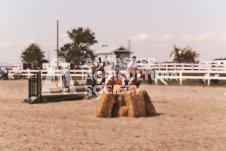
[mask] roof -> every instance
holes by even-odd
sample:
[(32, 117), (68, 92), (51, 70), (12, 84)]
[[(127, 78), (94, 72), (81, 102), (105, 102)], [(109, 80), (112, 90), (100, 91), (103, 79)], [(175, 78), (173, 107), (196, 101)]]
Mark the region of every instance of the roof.
[(96, 55), (101, 54), (111, 54), (112, 50), (115, 50), (116, 48), (117, 47), (107, 46), (103, 46), (103, 47), (96, 49), (95, 54), (98, 54)]
[(224, 60), (226, 60), (226, 58), (216, 58), (218, 59), (214, 59), (213, 61)]
[(99, 55), (104, 54), (114, 54), (116, 52), (124, 52), (135, 53), (133, 52), (127, 48), (126, 48), (122, 46), (117, 48), (118, 47), (106, 46), (102, 46), (102, 47), (97, 49), (95, 52), (95, 54)]
[(135, 53), (133, 52), (127, 48), (126, 48), (122, 46), (112, 51), (111, 53), (120, 52), (124, 52)]

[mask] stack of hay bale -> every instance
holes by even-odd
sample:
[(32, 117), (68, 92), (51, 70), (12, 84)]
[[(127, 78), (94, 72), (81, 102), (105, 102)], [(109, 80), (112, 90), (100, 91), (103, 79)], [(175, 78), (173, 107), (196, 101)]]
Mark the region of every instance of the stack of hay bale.
[[(136, 89), (128, 92), (124, 92), (121, 94), (112, 94), (106, 93), (103, 91), (98, 101), (96, 108), (96, 117), (139, 117), (152, 116), (156, 114), (156, 111), (147, 92), (143, 89), (139, 89), (138, 93), (136, 93)], [(108, 93), (112, 90), (107, 90)]]

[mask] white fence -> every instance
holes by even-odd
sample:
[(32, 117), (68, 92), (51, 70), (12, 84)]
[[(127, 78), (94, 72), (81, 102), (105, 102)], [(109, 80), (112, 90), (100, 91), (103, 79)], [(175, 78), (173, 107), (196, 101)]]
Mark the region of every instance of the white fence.
[[(12, 78), (10, 79), (14, 79), (13, 75), (14, 76), (16, 75), (18, 76), (22, 76), (28, 78), (33, 75), (33, 74), (37, 72), (41, 72), (41, 76), (43, 77), (50, 76), (60, 76), (62, 74), (61, 71), (62, 70), (49, 70), (51, 71), (47, 70), (9, 70), (8, 75), (8, 76)], [(79, 81), (80, 83), (84, 83), (86, 82), (86, 78), (89, 73), (90, 75), (92, 71), (87, 69), (88, 70), (70, 70), (70, 76), (73, 77), (78, 77), (82, 80), (76, 80)], [(115, 73), (115, 71), (106, 71), (106, 78), (109, 75), (111, 75)]]
[[(8, 74), (11, 76), (18, 75), (25, 76), (29, 77), (30, 76), (34, 74), (32, 73), (41, 72), (41, 76), (57, 76), (61, 75), (61, 71), (59, 70), (51, 70), (51, 72), (47, 70), (9, 70)], [(70, 70), (70, 75), (73, 76), (78, 77), (82, 77), (83, 80), (85, 76), (86, 77), (88, 73), (92, 73), (91, 72), (90, 70)]]
[(226, 64), (203, 64), (187, 63), (169, 63), (155, 64), (139, 63), (138, 64), (138, 68), (142, 69), (151, 70), (182, 70), (193, 70), (198, 71), (202, 70), (215, 71), (226, 71)]
[[(182, 85), (182, 82), (186, 80), (187, 79), (204, 80), (206, 80), (207, 84), (210, 85), (210, 81), (213, 80), (226, 80), (226, 77), (220, 77), (213, 76), (215, 74), (220, 74), (218, 75), (225, 74), (226, 74), (226, 71), (187, 71), (183, 70), (165, 71), (160, 71), (156, 70), (155, 73), (155, 84), (158, 84), (158, 79), (166, 85), (168, 85), (166, 81), (174, 79), (174, 80), (178, 80), (180, 81), (180, 85)], [(197, 75), (194, 74), (203, 74), (203, 76)], [(193, 74), (191, 75), (185, 75), (183, 74)], [(212, 76), (211, 75), (212, 73)]]
[[(218, 77), (210, 76), (210, 74), (217, 74), (215, 73), (222, 74), (226, 74), (226, 66), (224, 65), (203, 64), (191, 64), (175, 63), (155, 64), (148, 64), (138, 63), (138, 68), (141, 69), (145, 69), (151, 71), (155, 70), (155, 83), (157, 84), (159, 80), (163, 82), (163, 83), (167, 85), (166, 79), (178, 79), (179, 81), (182, 86), (182, 82), (186, 79), (207, 80), (208, 85), (210, 85), (210, 80), (226, 80), (226, 77)], [(60, 70), (55, 70), (48, 74), (48, 70), (9, 70), (9, 76), (13, 78), (14, 75), (20, 75), (25, 77), (29, 77), (34, 74), (33, 73), (37, 72), (41, 72), (42, 77), (43, 76), (58, 76), (62, 73), (61, 72)], [(70, 73), (71, 77), (79, 77), (81, 78), (80, 82), (83, 83), (86, 81), (87, 74), (91, 74), (91, 70), (86, 69), (88, 70), (70, 70)], [(108, 70), (106, 70), (106, 76), (114, 74), (115, 72), (108, 67)], [(193, 75), (189, 76), (185, 75), (186, 73), (199, 74), (203, 74), (203, 75), (203, 76), (197, 75)], [(121, 71), (121, 73), (125, 73), (127, 71)], [(206, 74), (207, 72), (207, 76), (204, 76), (205, 73)]]

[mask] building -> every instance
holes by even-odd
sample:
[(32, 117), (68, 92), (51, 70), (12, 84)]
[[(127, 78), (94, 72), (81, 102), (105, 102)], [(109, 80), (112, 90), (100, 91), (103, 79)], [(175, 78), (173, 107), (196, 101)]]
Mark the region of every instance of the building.
[[(116, 57), (116, 63), (115, 61), (116, 65), (112, 68), (115, 70), (125, 70), (127, 67), (128, 62), (124, 62), (126, 61), (124, 60), (129, 61), (131, 56), (130, 55), (134, 53), (130, 50), (122, 46), (112, 51), (111, 53), (115, 54)], [(120, 61), (120, 63), (117, 62), (119, 59)]]
[[(116, 49), (116, 47), (106, 46), (108, 45), (101, 45), (103, 46), (99, 49), (98, 50), (95, 54), (97, 57), (97, 58), (101, 58), (103, 62), (104, 61), (108, 61), (112, 63), (113, 63), (112, 60), (115, 60), (116, 56), (115, 58), (115, 54), (111, 53), (113, 52), (111, 51)], [(98, 61), (97, 59), (96, 61)]]
[[(122, 46), (118, 48), (109, 47), (105, 45), (106, 46), (103, 46), (96, 54), (98, 59), (100, 57), (103, 61), (107, 61), (111, 63), (113, 65), (112, 69), (115, 70), (125, 70), (127, 67), (123, 61), (126, 58), (130, 59), (131, 55), (131, 54), (135, 53), (133, 52), (127, 48), (126, 48)], [(122, 66), (116, 61), (119, 61), (119, 59), (122, 64)]]

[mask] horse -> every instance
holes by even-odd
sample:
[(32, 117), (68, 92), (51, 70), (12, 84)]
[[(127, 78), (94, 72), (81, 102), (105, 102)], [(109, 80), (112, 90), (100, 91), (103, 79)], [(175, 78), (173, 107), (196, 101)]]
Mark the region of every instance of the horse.
[(92, 75), (95, 79), (93, 80), (95, 80), (95, 84), (98, 85), (100, 85), (105, 82), (105, 72), (104, 67), (110, 65), (110, 63), (108, 62), (103, 62), (103, 66), (92, 67)]
[(135, 77), (133, 77), (128, 80), (124, 74), (119, 74), (119, 73), (115, 75), (109, 76), (105, 83), (105, 87), (112, 88), (113, 90), (113, 86), (116, 85), (121, 85), (126, 88), (126, 86), (128, 90), (128, 86), (134, 85), (138, 88), (141, 84), (142, 81), (148, 81), (149, 85), (150, 83), (151, 85), (152, 81), (150, 74), (149, 75), (147, 71), (140, 71), (135, 74)]
[(139, 87), (140, 86), (142, 81), (146, 81), (150, 84), (152, 84), (152, 80), (150, 74), (149, 75), (147, 71), (140, 71), (140, 73), (136, 74), (135, 73), (135, 77), (133, 77), (129, 80), (128, 85), (136, 85), (136, 87)]
[[(147, 71), (140, 71), (135, 73), (135, 76), (129, 79), (127, 78), (125, 74), (122, 74), (117, 71), (116, 70), (116, 74), (109, 76), (105, 81), (105, 82), (104, 86), (102, 90), (110, 89), (111, 92), (114, 88), (114, 90), (115, 91), (117, 88), (118, 91), (120, 86), (120, 91), (125, 90), (130, 90), (130, 86), (136, 86), (136, 88), (140, 87), (142, 81), (148, 81), (149, 85), (150, 83), (151, 85), (152, 81), (150, 74), (149, 75)], [(93, 83), (92, 81), (92, 85), (93, 89), (96, 85), (101, 85), (96, 82), (95, 77)], [(93, 74), (95, 74), (95, 68), (93, 68)], [(92, 94), (95, 95), (97, 94), (93, 91)], [(100, 94), (102, 92), (101, 90)], [(98, 74), (97, 75), (98, 77)], [(102, 80), (103, 82), (103, 79)]]

